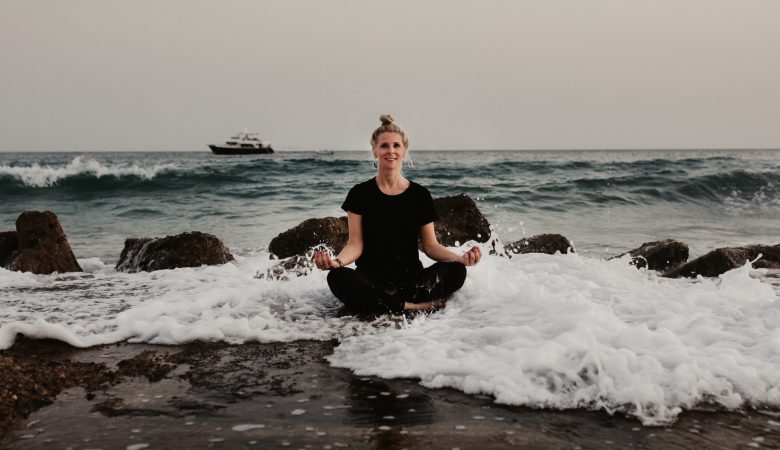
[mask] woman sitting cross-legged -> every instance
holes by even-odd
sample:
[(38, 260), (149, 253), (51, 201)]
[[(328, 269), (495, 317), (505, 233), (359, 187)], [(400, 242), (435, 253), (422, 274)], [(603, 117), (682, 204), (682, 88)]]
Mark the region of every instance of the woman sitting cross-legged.
[[(350, 309), (361, 312), (393, 313), (441, 307), (448, 296), (460, 288), (465, 281), (466, 267), (478, 264), (482, 253), (477, 246), (459, 256), (439, 243), (435, 235), (433, 222), (438, 219), (430, 193), (426, 188), (404, 177), (400, 169), (408, 151), (408, 137), (389, 115), (382, 115), (380, 127), (373, 132), (371, 139), (372, 150), (378, 172), (376, 176), (353, 187), (349, 192), (342, 206), (348, 215), (349, 238), (346, 245), (333, 260), (325, 251), (314, 252), (314, 262), (318, 268), (330, 271), (327, 278), (331, 291)], [(418, 241), (426, 255), (437, 262), (424, 269), (418, 257)], [(356, 270), (344, 266), (356, 261)]]

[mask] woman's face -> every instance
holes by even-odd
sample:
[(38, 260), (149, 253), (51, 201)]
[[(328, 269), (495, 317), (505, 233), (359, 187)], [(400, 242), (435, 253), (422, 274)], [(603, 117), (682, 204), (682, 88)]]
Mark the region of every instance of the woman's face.
[(403, 142), (403, 138), (399, 133), (391, 132), (386, 132), (379, 135), (376, 144), (372, 150), (380, 169), (400, 169), (402, 162), (406, 155), (407, 149)]

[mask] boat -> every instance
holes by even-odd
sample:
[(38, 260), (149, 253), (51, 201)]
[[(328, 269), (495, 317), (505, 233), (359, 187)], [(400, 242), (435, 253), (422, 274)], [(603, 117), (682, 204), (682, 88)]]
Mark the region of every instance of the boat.
[(214, 154), (226, 155), (270, 154), (274, 152), (270, 143), (263, 142), (258, 133), (248, 132), (246, 130), (231, 137), (222, 145), (209, 144), (209, 147)]

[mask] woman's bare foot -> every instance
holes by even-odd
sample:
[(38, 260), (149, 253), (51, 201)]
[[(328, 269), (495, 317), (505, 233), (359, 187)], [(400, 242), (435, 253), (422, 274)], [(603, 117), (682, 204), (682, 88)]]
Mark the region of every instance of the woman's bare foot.
[(410, 311), (437, 310), (443, 308), (446, 304), (446, 299), (439, 299), (428, 302), (418, 303), (404, 302), (404, 311)]

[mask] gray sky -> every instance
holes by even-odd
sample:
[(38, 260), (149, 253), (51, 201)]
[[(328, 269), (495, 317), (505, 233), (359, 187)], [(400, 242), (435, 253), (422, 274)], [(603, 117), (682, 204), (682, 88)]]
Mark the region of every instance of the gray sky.
[(223, 141), (228, 135), (245, 128), (259, 132), (278, 149), (368, 149), (367, 140), (381, 113), (391, 112), (410, 135), (414, 149), (780, 148), (780, 0), (615, 0), (535, 1), (397, 0), (382, 2), (362, 0), (265, 0), (243, 1), (161, 0), (0, 0), (0, 151), (207, 150), (206, 143)]

